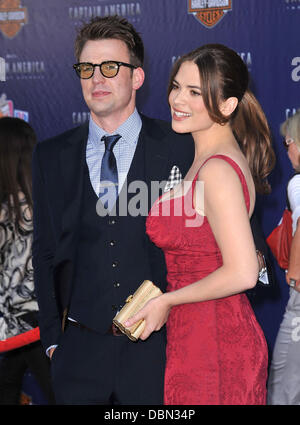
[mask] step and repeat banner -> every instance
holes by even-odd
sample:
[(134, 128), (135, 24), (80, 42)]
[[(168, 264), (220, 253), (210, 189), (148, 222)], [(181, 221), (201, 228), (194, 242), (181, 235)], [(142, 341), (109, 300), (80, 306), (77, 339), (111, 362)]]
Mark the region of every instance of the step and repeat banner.
[[(146, 52), (145, 65), (146, 80), (138, 95), (138, 106), (140, 111), (150, 116), (170, 120), (166, 91), (170, 70), (175, 60), (183, 54), (203, 44), (210, 43), (223, 43), (238, 52), (247, 65), (251, 75), (251, 87), (263, 107), (271, 127), (277, 159), (277, 164), (271, 175), (272, 194), (257, 198), (257, 212), (266, 237), (279, 221), (286, 203), (285, 186), (293, 171), (285, 151), (279, 131), (280, 124), (300, 107), (300, 0), (75, 0), (0, 0), (0, 114), (19, 117), (29, 122), (35, 130), (40, 141), (88, 121), (89, 114), (82, 97), (79, 79), (72, 68), (75, 61), (73, 50), (76, 33), (81, 24), (96, 16), (120, 15), (131, 21), (143, 37)], [(284, 273), (273, 260), (275, 284), (271, 289), (260, 291), (255, 304), (255, 311), (265, 333), (271, 354), (288, 295), (288, 291), (284, 279)]]

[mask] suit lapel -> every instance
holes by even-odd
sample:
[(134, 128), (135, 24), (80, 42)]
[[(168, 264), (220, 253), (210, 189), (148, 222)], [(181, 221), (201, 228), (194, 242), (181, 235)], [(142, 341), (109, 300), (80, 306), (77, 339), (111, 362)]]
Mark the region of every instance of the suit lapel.
[(145, 146), (145, 178), (147, 182), (155, 181), (164, 179), (167, 171), (167, 167), (169, 162), (170, 151), (170, 147), (166, 139), (166, 135), (161, 128), (154, 124), (149, 118), (143, 117), (143, 125), (141, 133), (140, 138), (143, 142)]
[(161, 128), (153, 124), (153, 122), (147, 118), (143, 118), (143, 126), (140, 137), (145, 146), (145, 181), (148, 187), (149, 195), (149, 206), (151, 207), (157, 196), (151, 196), (151, 183), (156, 182), (166, 181), (168, 177), (171, 150), (166, 135)]
[(86, 144), (88, 136), (88, 124), (78, 128), (77, 133), (72, 133), (64, 142), (60, 156), (60, 165), (62, 172), (63, 180), (62, 184), (64, 196), (64, 204), (61, 221), (62, 225), (61, 237), (58, 246), (56, 257), (56, 263), (64, 260), (66, 256), (70, 257), (68, 254), (73, 251), (72, 247), (74, 247), (74, 236), (78, 221), (80, 210), (82, 195), (84, 170), (85, 164), (85, 158)]

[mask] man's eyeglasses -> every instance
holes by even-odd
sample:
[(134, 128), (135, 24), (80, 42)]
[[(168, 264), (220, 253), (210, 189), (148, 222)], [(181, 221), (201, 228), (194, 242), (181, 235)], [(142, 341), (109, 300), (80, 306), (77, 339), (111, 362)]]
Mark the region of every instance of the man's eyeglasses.
[(288, 149), (290, 144), (294, 143), (294, 140), (291, 138), (284, 138), (283, 140), (283, 144), (286, 149), (287, 151)]
[(132, 69), (136, 69), (137, 67), (127, 63), (116, 61), (105, 61), (100, 64), (95, 64), (87, 62), (78, 63), (73, 65), (73, 69), (74, 68), (79, 78), (83, 79), (87, 79), (91, 78), (94, 74), (95, 68), (98, 66), (102, 75), (107, 78), (113, 78), (118, 74), (120, 66), (124, 66)]

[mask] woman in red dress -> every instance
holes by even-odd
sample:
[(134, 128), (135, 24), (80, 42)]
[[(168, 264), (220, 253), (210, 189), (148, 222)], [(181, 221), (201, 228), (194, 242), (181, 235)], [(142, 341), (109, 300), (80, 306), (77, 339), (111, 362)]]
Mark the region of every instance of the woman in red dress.
[(147, 232), (154, 243), (163, 249), (166, 258), (168, 289), (166, 293), (148, 302), (145, 307), (128, 321), (127, 326), (143, 318), (147, 323), (141, 338), (145, 339), (167, 322), (167, 359), (165, 375), (165, 404), (179, 405), (188, 404), (236, 404), (266, 404), (267, 354), (267, 345), (262, 331), (256, 319), (245, 292), (256, 285), (258, 274), (258, 261), (249, 221), (254, 208), (256, 191), (264, 193), (270, 191), (266, 178), (275, 163), (267, 121), (259, 104), (248, 88), (248, 69), (237, 53), (223, 45), (215, 44), (201, 47), (180, 58), (175, 65), (170, 79), (169, 96), (173, 129), (179, 133), (191, 132), (195, 143), (195, 159), (183, 182), (155, 202), (147, 219)]

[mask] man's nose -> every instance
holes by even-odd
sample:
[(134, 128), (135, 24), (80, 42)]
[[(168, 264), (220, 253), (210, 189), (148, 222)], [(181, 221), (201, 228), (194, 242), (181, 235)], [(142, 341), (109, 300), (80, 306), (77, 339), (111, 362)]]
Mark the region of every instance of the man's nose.
[(102, 82), (104, 82), (106, 79), (102, 74), (100, 70), (100, 67), (99, 66), (95, 66), (94, 71), (94, 73), (92, 77), (93, 82), (97, 83)]

